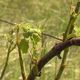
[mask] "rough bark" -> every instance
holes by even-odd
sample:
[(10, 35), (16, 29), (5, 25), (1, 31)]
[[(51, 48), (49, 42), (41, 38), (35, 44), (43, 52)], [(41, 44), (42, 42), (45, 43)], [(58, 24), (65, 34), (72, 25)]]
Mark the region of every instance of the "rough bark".
[[(45, 54), (47, 55), (45, 55), (39, 60), (37, 65), (39, 73), (41, 70), (45, 65), (46, 64), (54, 57), (62, 53), (60, 52), (66, 48), (70, 47), (74, 45), (76, 46), (80, 46), (80, 38), (73, 38), (73, 39), (65, 41), (66, 42), (61, 42), (56, 45), (47, 53)], [(28, 76), (27, 80), (34, 80), (35, 79), (37, 75), (34, 75), (34, 67), (33, 67), (29, 75)]]

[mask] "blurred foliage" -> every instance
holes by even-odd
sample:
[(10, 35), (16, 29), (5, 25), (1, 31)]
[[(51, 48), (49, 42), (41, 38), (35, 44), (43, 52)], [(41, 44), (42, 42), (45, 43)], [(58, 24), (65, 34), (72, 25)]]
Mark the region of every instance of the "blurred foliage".
[[(75, 5), (78, 0), (0, 0), (0, 19), (6, 20), (15, 23), (28, 22), (41, 25), (45, 32), (58, 37), (62, 38), (62, 35), (64, 31), (65, 30), (69, 20), (70, 10), (70, 8), (72, 4)], [(79, 67), (80, 62), (80, 57), (78, 53), (80, 53), (79, 49), (80, 49), (79, 47), (75, 47), (73, 46), (70, 50), (67, 62), (68, 65), (63, 74), (61, 80), (80, 80), (79, 76), (76, 74), (79, 74), (80, 76)], [(18, 80), (20, 77), (20, 71), (18, 59), (18, 54), (14, 54), (18, 52), (14, 51), (10, 56), (10, 59), (8, 67), (6, 71), (6, 73), (3, 80)], [(3, 47), (1, 45), (6, 45), (6, 42), (5, 33), (7, 33), (13, 26), (10, 25), (0, 21), (0, 51), (1, 51), (0, 56), (0, 74), (2, 69), (3, 68), (6, 57), (5, 52), (6, 54), (6, 49)], [(45, 80), (53, 80), (53, 76), (54, 78), (56, 74), (56, 72), (60, 63), (60, 61), (55, 59), (52, 59), (45, 67)], [(27, 64), (26, 71), (27, 72), (26, 75), (30, 74), (29, 73), (29, 63), (30, 63), (28, 54), (23, 54), (23, 56), (25, 67)], [(54, 40), (50, 38), (47, 37), (45, 41), (45, 42), (47, 46), (47, 51), (51, 48), (56, 40)], [(78, 22), (76, 22), (78, 26), (80, 23), (80, 18), (78, 18)]]

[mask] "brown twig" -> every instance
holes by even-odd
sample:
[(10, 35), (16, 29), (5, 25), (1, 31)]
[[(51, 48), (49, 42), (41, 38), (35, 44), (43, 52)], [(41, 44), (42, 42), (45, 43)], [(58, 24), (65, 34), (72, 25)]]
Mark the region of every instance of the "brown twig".
[(46, 33), (42, 33), (42, 35), (43, 35), (56, 39), (60, 41), (64, 41), (63, 40), (57, 37)]
[(1, 22), (7, 23), (11, 25), (15, 25), (15, 23), (10, 22), (6, 20), (0, 19)]
[[(43, 33), (41, 34), (55, 39), (56, 39), (60, 41), (64, 41), (63, 40), (53, 35), (47, 34), (48, 33)], [(14, 26), (15, 24), (16, 26), (16, 23), (12, 23), (12, 22), (6, 20), (0, 19), (1, 22), (7, 23)]]
[(6, 61), (1, 74), (0, 79), (1, 80), (2, 80), (3, 77), (5, 73), (6, 69), (8, 65), (9, 57), (10, 53), (15, 49), (16, 45), (16, 43), (11, 49), (12, 44), (11, 43), (8, 49)]
[[(61, 42), (56, 45), (45, 55), (39, 60), (37, 65), (39, 73), (41, 70), (45, 65), (46, 64), (54, 57), (62, 53), (60, 52), (66, 48), (73, 46), (73, 45), (80, 46), (80, 38), (74, 38), (72, 39), (64, 41), (66, 42)], [(34, 72), (34, 66), (30, 73), (27, 79), (28, 80), (34, 80), (36, 78), (36, 74), (35, 76), (33, 72)]]

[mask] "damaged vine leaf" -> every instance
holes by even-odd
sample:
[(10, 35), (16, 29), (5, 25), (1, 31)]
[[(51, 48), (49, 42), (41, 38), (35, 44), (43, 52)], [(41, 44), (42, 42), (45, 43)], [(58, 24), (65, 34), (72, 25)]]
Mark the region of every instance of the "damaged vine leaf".
[(26, 38), (28, 38), (33, 35), (31, 34), (34, 33), (30, 30), (31, 29), (26, 26), (28, 28), (23, 27), (23, 36)]
[(37, 44), (40, 40), (41, 34), (41, 30), (39, 28), (35, 28), (36, 26), (30, 23), (21, 23), (19, 26), (19, 28), (22, 28), (20, 30), (22, 31), (22, 35), (23, 39), (21, 39), (20, 45), (20, 49), (21, 49), (23, 53), (27, 53), (28, 52), (29, 44), (30, 39), (33, 45), (34, 46), (38, 45)]
[(35, 46), (40, 40), (40, 36), (36, 33), (33, 33), (31, 37), (31, 39)]
[(41, 31), (40, 29), (34, 27), (36, 26), (31, 24), (27, 23), (29, 24), (25, 23), (27, 24), (22, 25), (23, 33), (24, 38), (31, 38), (29, 39), (34, 40), (32, 41), (36, 44), (40, 41)]
[(29, 40), (23, 39), (21, 39), (20, 44), (20, 48), (22, 52), (23, 53), (27, 53), (29, 48)]
[(32, 32), (26, 31), (24, 31), (23, 36), (26, 38), (30, 38), (28, 37), (32, 36)]
[[(28, 38), (34, 35), (38, 36), (39, 35), (41, 34), (41, 30), (34, 27), (36, 27), (36, 26), (29, 23), (27, 23), (19, 25), (22, 27), (23, 31), (23, 36), (26, 38)], [(36, 33), (36, 34), (35, 35), (35, 33)]]

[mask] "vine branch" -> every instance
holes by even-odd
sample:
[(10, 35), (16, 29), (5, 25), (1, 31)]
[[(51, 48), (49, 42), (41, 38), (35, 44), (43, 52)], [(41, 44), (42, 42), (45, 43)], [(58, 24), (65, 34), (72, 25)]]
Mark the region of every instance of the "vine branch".
[[(53, 35), (47, 34), (48, 33), (43, 33), (41, 34), (55, 39), (56, 39), (60, 41), (64, 41), (63, 40)], [(7, 23), (14, 26), (15, 25), (17, 24), (15, 23), (13, 23), (6, 20), (0, 19), (1, 22)]]
[(60, 41), (64, 41), (63, 40), (57, 37), (46, 33), (42, 33), (42, 35), (43, 35), (56, 39)]
[(18, 50), (19, 55), (19, 59), (21, 70), (22, 79), (25, 80), (26, 80), (26, 77), (24, 68), (22, 56), (21, 54), (22, 54), (20, 49), (19, 40), (19, 26), (16, 26), (17, 29), (16, 34), (16, 43)]
[[(66, 41), (67, 40), (67, 36), (72, 33), (74, 28), (74, 24), (77, 18), (79, 12), (80, 2), (77, 2), (76, 8), (75, 9), (72, 13), (70, 17), (70, 19), (66, 30), (63, 38), (63, 41)], [(69, 49), (70, 48), (66, 48), (64, 51), (63, 58), (58, 72), (55, 78), (55, 80), (59, 80), (60, 79), (65, 67), (64, 65), (65, 65), (68, 53)]]
[(15, 49), (16, 45), (14, 45), (11, 49), (12, 44), (13, 43), (11, 43), (8, 49), (6, 61), (3, 69), (0, 77), (0, 80), (2, 80), (2, 79), (4, 75), (8, 64), (9, 58), (10, 53)]
[[(61, 51), (74, 45), (76, 46), (80, 46), (80, 38), (72, 38), (74, 39), (67, 40), (63, 42), (61, 42), (56, 45), (45, 55), (39, 60), (37, 65), (39, 73), (41, 70), (45, 65), (46, 64), (54, 57), (62, 53), (61, 52)], [(33, 80), (38, 76), (34, 75), (33, 71), (34, 73), (34, 67), (33, 67), (29, 75), (28, 74), (27, 80)]]
[(0, 19), (1, 22), (7, 23), (11, 25), (17, 25), (14, 23), (10, 22), (6, 20)]

